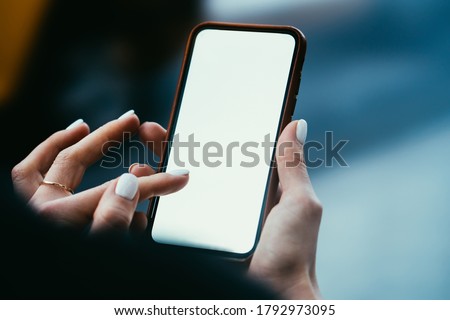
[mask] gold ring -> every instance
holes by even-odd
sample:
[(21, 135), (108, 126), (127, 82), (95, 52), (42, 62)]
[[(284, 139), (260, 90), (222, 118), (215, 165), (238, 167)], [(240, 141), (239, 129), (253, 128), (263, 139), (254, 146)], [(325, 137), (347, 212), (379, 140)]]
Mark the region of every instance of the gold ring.
[(71, 193), (71, 194), (75, 194), (74, 193), (73, 189), (65, 185), (55, 182), (44, 180), (39, 184), (42, 185), (47, 185), (56, 186), (65, 190)]

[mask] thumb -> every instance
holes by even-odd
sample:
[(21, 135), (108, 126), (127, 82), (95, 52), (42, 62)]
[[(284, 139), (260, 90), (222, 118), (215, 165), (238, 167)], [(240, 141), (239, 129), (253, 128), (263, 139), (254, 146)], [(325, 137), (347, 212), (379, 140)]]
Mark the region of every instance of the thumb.
[(111, 183), (105, 191), (94, 213), (91, 229), (91, 233), (100, 233), (115, 232), (124, 233), (128, 231), (134, 215), (139, 198), (138, 191), (138, 178), (132, 174), (128, 173), (125, 173), (113, 183)]
[(307, 122), (302, 119), (297, 121), (293, 121), (286, 126), (279, 138), (276, 152), (277, 168), (279, 178), (283, 193), (303, 189), (304, 192), (307, 189), (312, 190), (312, 188), (306, 166), (303, 148), (307, 133)]

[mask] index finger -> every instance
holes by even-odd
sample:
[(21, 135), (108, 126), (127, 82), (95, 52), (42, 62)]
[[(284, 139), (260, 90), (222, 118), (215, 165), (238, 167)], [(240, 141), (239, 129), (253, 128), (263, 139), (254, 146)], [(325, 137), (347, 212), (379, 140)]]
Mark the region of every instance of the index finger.
[(34, 149), (27, 157), (14, 167), (11, 174), (15, 190), (24, 196), (27, 201), (29, 200), (36, 191), (43, 177), (48, 170), (59, 153), (68, 147), (79, 141), (84, 137), (89, 134), (89, 127), (81, 119), (76, 121), (65, 130), (58, 131), (52, 135)]
[[(45, 177), (46, 180), (56, 182), (64, 185), (74, 190), (80, 183), (86, 168), (95, 162), (103, 156), (111, 145), (115, 143), (120, 143), (123, 141), (124, 133), (135, 133), (139, 126), (139, 118), (133, 113), (126, 113), (125, 117), (121, 117), (106, 124), (96, 130), (75, 144), (61, 151), (56, 158)], [(39, 188), (33, 198), (39, 202), (43, 202), (59, 198), (65, 194), (46, 188)]]

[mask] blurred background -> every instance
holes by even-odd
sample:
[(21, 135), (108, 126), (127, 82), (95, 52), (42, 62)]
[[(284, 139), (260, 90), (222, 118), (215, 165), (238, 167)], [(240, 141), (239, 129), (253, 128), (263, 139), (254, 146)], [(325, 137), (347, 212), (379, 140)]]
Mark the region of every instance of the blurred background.
[[(309, 126), (308, 139), (324, 143), (325, 131), (333, 131), (335, 144), (340, 140), (350, 140), (340, 153), (349, 166), (342, 167), (335, 163), (310, 170), (311, 179), (325, 209), (319, 238), (317, 272), (324, 297), (328, 299), (450, 299), (450, 19), (450, 2), (443, 0), (376, 0), (247, 0), (171, 1), (119, 0), (101, 1), (1, 0), (0, 5), (0, 89), (2, 144), (1, 167), (9, 168), (23, 158), (36, 145), (53, 132), (64, 128), (78, 118), (83, 118), (93, 129), (133, 108), (141, 119), (167, 124), (187, 36), (194, 25), (205, 20), (293, 25), (303, 31), (309, 41), (299, 97), (294, 117), (307, 119)], [(116, 176), (127, 169), (101, 170), (95, 165), (87, 174), (82, 189)], [(316, 151), (310, 158), (324, 158), (324, 154)]]

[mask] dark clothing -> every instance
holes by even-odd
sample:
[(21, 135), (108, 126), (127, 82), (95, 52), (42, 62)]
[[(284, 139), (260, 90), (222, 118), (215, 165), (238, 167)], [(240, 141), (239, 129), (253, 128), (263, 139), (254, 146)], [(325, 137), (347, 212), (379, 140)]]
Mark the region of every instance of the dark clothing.
[(277, 297), (261, 284), (251, 281), (237, 265), (213, 258), (182, 251), (175, 248), (164, 248), (156, 247), (146, 238), (89, 238), (69, 230), (62, 230), (43, 221), (20, 200), (16, 197), (9, 182), (9, 174), (0, 174), (4, 186), (8, 182), (8, 188), (2, 188), (1, 197), (2, 208), (0, 216), (1, 269), (0, 299), (273, 299)]

